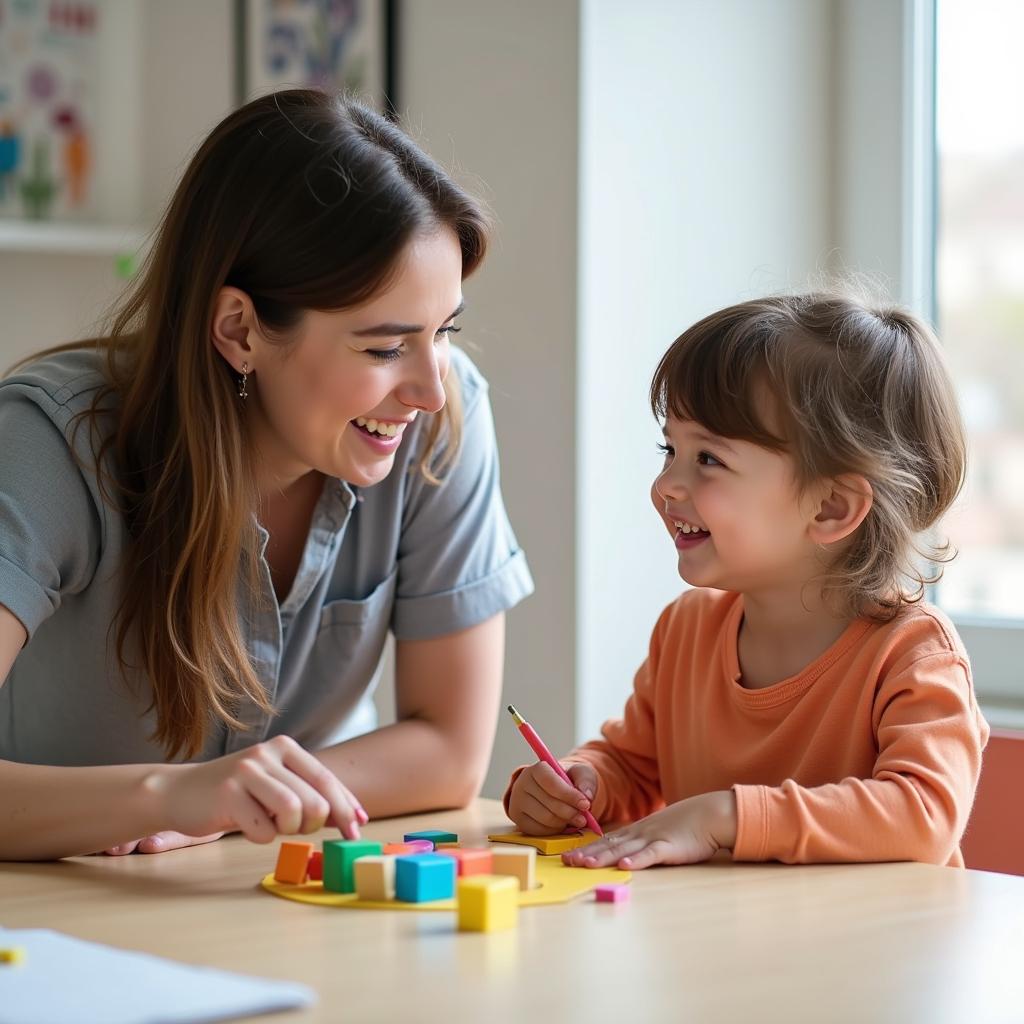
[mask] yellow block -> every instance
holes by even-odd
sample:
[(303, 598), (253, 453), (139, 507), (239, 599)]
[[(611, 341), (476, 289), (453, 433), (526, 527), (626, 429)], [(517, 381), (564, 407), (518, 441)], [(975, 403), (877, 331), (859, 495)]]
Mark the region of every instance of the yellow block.
[(515, 928), (518, 923), (518, 905), (519, 885), (517, 879), (511, 876), (473, 875), (459, 880), (457, 888), (458, 925), (459, 931), (491, 931)]
[(353, 864), (356, 894), (358, 899), (374, 901), (391, 901), (395, 899), (395, 865), (396, 857), (392, 855), (371, 855), (358, 858)]
[(536, 887), (536, 873), (537, 849), (527, 846), (510, 846), (494, 845), (492, 849), (492, 874), (497, 875), (508, 875), (516, 877), (521, 891), (529, 891)]
[(487, 837), (491, 842), (518, 844), (535, 847), (542, 855), (557, 855), (595, 841), (599, 838), (595, 833), (588, 831), (578, 833), (547, 836), (532, 836), (513, 831), (513, 832), (491, 834)]
[[(536, 862), (537, 882), (535, 889), (517, 892), (520, 907), (564, 903), (593, 890), (599, 884), (628, 882), (632, 876), (630, 872), (612, 868), (587, 869), (567, 866), (557, 857), (539, 857)], [(453, 898), (422, 903), (413, 903), (360, 899), (356, 893), (339, 893), (323, 889), (322, 882), (311, 880), (299, 885), (276, 882), (272, 872), (262, 879), (262, 887), (273, 895), (303, 903), (346, 909), (373, 909), (414, 912), (433, 911), (454, 911), (457, 901)], [(364, 857), (353, 863), (358, 864)]]
[(25, 952), (23, 948), (18, 947), (8, 948), (0, 949), (0, 963), (13, 964), (19, 964), (25, 961)]

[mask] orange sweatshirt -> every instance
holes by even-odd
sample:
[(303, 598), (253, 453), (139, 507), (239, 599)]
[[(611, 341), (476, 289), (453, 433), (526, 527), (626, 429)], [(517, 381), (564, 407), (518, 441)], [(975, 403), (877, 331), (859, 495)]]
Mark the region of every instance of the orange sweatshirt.
[(968, 658), (951, 622), (932, 605), (909, 605), (889, 624), (855, 620), (829, 650), (797, 675), (761, 690), (743, 688), (736, 645), (744, 604), (737, 593), (697, 589), (682, 594), (659, 618), (622, 719), (605, 723), (602, 738), (579, 747), (565, 761), (588, 761), (600, 776), (593, 811), (600, 821), (633, 821), (689, 796), (732, 788), (739, 813), (734, 860), (798, 863), (908, 860), (963, 866), (959, 843), (969, 816), (989, 729), (975, 702)]

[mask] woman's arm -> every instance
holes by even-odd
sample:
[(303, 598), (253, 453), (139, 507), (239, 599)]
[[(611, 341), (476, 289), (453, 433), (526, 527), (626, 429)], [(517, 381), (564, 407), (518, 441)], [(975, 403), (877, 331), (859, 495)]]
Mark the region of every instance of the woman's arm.
[(371, 818), (465, 805), (479, 793), (489, 762), (495, 731), (503, 677), (505, 617), (502, 612), (480, 624), (457, 633), (425, 640), (399, 641), (396, 646), (397, 723), (319, 752), (317, 756), (358, 795)]
[[(57, 767), (0, 761), (0, 860), (46, 860), (98, 851), (165, 830), (175, 830), (191, 836), (239, 830), (256, 842), (271, 842), (277, 835), (318, 831), (329, 817), (348, 835), (358, 836), (358, 802), (346, 788), (310, 754), (288, 737), (278, 737), (226, 757), (200, 764)], [(0, 604), (0, 686), (5, 680), (28, 636), (23, 624), (5, 607)]]

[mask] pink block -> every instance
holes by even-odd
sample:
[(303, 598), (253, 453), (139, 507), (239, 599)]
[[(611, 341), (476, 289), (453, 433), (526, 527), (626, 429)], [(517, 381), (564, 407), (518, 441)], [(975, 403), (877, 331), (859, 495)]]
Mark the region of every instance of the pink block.
[(422, 853), (430, 853), (434, 851), (434, 844), (429, 840), (412, 840), (403, 844), (411, 848), (409, 854)]
[(596, 902), (611, 902), (616, 903), (629, 901), (631, 894), (630, 889), (628, 885), (620, 883), (599, 884), (594, 889)]

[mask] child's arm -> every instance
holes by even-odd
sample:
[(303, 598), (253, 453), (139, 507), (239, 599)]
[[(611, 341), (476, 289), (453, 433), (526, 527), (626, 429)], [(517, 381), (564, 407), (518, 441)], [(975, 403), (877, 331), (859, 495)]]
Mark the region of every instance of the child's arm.
[(595, 868), (615, 864), (630, 870), (658, 864), (683, 864), (706, 860), (718, 850), (732, 848), (734, 860), (777, 860), (789, 863), (891, 861), (910, 860), (944, 864), (951, 862), (969, 815), (988, 729), (974, 702), (966, 663), (955, 653), (926, 656), (886, 679), (875, 696), (873, 720), (879, 751), (871, 779), (847, 778), (832, 784), (804, 788), (789, 779), (778, 786), (736, 785), (731, 790), (709, 793), (685, 799), (562, 857), (570, 864)]
[(818, 787), (802, 787), (788, 779), (779, 786), (736, 785), (738, 826), (733, 856), (738, 860), (776, 860), (791, 863), (912, 860), (946, 865), (954, 855), (970, 812), (989, 729), (974, 702), (967, 665), (957, 654), (928, 655), (884, 680), (876, 696), (874, 719), (879, 752), (871, 779), (850, 778)]
[[(661, 636), (669, 607), (659, 620), (651, 639), (648, 657), (635, 676), (633, 692), (627, 702), (622, 719), (611, 720), (602, 727), (602, 739), (589, 742), (559, 760), (584, 795), (593, 787), (588, 807), (599, 822), (625, 821), (643, 817), (664, 806), (661, 791), (655, 727), (656, 678), (661, 649)], [(554, 781), (558, 778), (549, 767), (540, 763), (515, 769), (504, 797), (505, 810), (513, 821), (523, 828), (521, 804), (539, 798), (551, 814), (551, 831), (561, 831), (578, 806), (565, 789), (564, 783), (545, 785), (545, 768)], [(572, 766), (589, 766), (593, 774), (582, 772)]]

